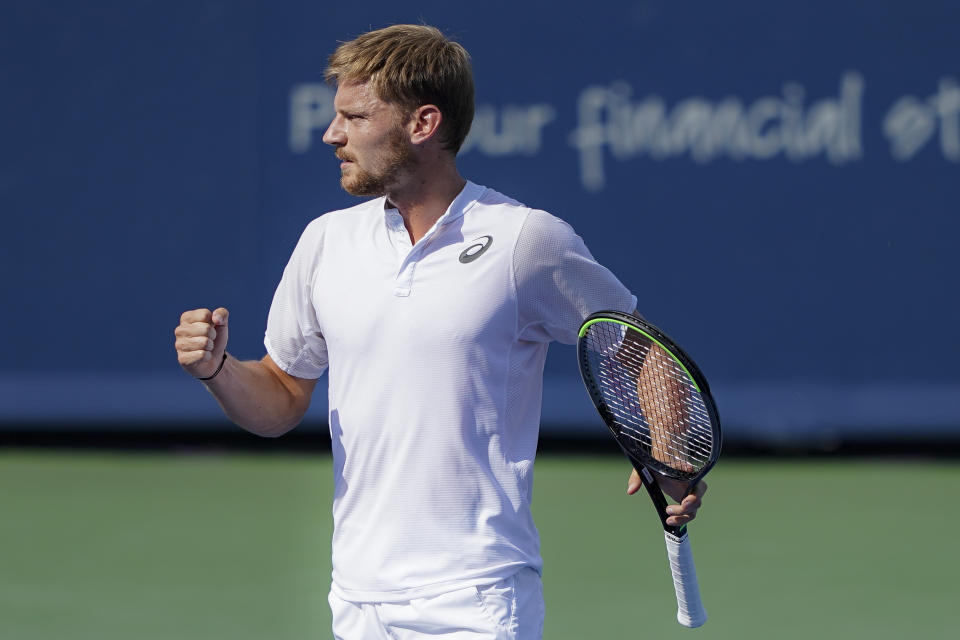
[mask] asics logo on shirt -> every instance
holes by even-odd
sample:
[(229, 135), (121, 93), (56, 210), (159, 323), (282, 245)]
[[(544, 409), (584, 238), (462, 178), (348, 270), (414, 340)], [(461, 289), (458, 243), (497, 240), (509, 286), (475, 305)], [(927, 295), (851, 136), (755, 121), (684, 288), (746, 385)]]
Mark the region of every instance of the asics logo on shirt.
[(472, 244), (462, 251), (459, 257), (459, 261), (464, 264), (472, 262), (481, 256), (492, 244), (492, 236), (486, 235), (474, 240)]

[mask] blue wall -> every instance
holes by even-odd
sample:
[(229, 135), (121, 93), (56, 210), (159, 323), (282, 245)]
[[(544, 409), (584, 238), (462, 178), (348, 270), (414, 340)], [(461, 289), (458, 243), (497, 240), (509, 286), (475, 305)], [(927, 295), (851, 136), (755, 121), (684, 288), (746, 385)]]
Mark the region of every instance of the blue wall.
[[(0, 8), (0, 131), (0, 208), (8, 228), (2, 240), (2, 331), (8, 338), (0, 363), (0, 422), (169, 421), (174, 424), (217, 419), (216, 404), (177, 368), (171, 334), (182, 310), (199, 306), (231, 308), (231, 351), (241, 357), (261, 357), (266, 311), (287, 257), (304, 225), (319, 214), (357, 202), (338, 188), (336, 160), (319, 139), (331, 115), (332, 90), (321, 82), (325, 60), (336, 44), (372, 27), (423, 20), (457, 37), (473, 55), (478, 91), (477, 119), (460, 162), (464, 175), (571, 221), (597, 256), (637, 293), (641, 311), (687, 347), (712, 381), (725, 422), (734, 435), (775, 440), (821, 439), (878, 429), (927, 436), (960, 432), (959, 306), (952, 282), (960, 267), (955, 244), (960, 179), (960, 9), (956, 3), (833, 0), (771, 5), (763, 2), (617, 2), (568, 8), (549, 2), (417, 3), (415, 11), (377, 0), (338, 11), (321, 2), (194, 1), (83, 4), (16, 0)], [(548, 361), (544, 416), (553, 429), (599, 428), (580, 385), (570, 348), (559, 347)], [(326, 404), (320, 390), (312, 413), (321, 423)]]

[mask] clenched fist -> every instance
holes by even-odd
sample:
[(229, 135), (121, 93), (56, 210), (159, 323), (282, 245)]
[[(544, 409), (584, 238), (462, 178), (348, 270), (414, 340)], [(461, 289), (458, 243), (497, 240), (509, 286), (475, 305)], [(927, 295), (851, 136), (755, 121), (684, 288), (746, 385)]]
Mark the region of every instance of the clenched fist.
[(181, 317), (179, 326), (175, 329), (175, 346), (180, 364), (186, 372), (196, 378), (205, 378), (214, 374), (222, 362), (228, 339), (228, 309), (220, 307), (212, 312), (208, 309), (198, 309), (184, 312)]

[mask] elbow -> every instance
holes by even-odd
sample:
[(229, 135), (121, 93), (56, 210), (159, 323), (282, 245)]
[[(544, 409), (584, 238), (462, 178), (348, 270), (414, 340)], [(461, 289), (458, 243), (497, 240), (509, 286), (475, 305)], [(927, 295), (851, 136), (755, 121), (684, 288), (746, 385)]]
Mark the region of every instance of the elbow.
[(271, 424), (255, 432), (260, 436), (266, 438), (278, 438), (292, 430), (299, 425), (300, 421), (299, 419), (295, 421)]
[(245, 430), (258, 436), (264, 438), (268, 438), (272, 439), (280, 437), (292, 429), (294, 427), (290, 427), (281, 425), (246, 425), (240, 424), (239, 426)]
[(249, 416), (228, 416), (236, 425), (249, 432), (264, 438), (279, 438), (299, 425), (306, 411), (291, 415), (274, 415), (262, 416), (252, 421)]

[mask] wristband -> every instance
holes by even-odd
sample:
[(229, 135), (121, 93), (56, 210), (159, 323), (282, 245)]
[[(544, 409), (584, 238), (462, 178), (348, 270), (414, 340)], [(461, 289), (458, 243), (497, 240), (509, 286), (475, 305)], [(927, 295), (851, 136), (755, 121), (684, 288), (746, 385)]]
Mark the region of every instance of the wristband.
[(222, 369), (227, 358), (227, 354), (228, 353), (224, 352), (223, 357), (220, 364), (216, 370), (213, 374), (207, 377), (196, 378), (201, 381), (208, 381), (212, 379), (218, 375)]

